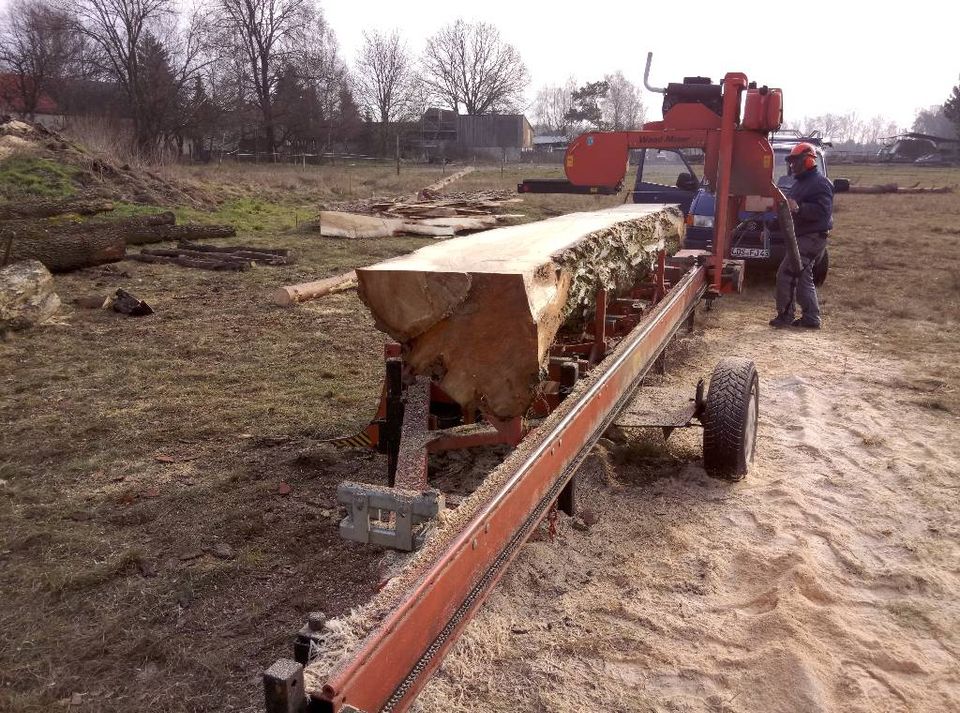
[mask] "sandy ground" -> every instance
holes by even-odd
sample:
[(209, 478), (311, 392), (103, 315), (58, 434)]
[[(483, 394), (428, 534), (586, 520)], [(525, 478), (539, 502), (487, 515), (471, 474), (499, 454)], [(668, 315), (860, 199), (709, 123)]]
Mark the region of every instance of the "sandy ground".
[(935, 367), (888, 359), (864, 348), (865, 340), (831, 321), (821, 333), (769, 330), (770, 292), (761, 289), (731, 300), (702, 319), (702, 329), (679, 343), (668, 385), (690, 385), (724, 355), (750, 356), (761, 373), (761, 418), (756, 466), (746, 480), (734, 485), (708, 478), (699, 463), (699, 430), (673, 436), (666, 448), (643, 446), (614, 434), (582, 468), (581, 505), (597, 514), (599, 521), (584, 532), (562, 517), (556, 539), (529, 543), (417, 702), (419, 711), (872, 711), (960, 711), (960, 503), (960, 418), (919, 404), (916, 392), (938, 387)]

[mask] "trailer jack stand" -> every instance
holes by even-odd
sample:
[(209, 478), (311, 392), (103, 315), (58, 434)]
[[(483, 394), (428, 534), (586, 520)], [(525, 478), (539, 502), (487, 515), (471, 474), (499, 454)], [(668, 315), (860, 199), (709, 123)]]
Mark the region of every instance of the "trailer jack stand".
[(337, 503), (347, 508), (347, 516), (341, 521), (339, 530), (342, 538), (358, 542), (379, 545), (405, 551), (412, 551), (422, 546), (430, 530), (431, 522), (445, 507), (444, 493), (432, 489), (421, 492), (346, 481), (340, 484), (337, 490)]

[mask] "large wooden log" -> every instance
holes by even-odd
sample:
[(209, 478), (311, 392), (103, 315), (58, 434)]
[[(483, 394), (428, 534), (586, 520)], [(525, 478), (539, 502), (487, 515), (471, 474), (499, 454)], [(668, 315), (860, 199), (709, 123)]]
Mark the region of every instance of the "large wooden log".
[(10, 260), (38, 259), (52, 272), (64, 272), (123, 259), (127, 238), (147, 235), (166, 240), (174, 227), (175, 215), (169, 211), (156, 214), (139, 216), (116, 220), (65, 221), (60, 219), (13, 220), (0, 223), (0, 249), (5, 256), (9, 247)]
[(35, 260), (29, 260), (14, 263), (0, 269), (0, 332), (24, 329), (43, 322), (53, 316), (60, 307), (60, 299), (54, 291), (53, 278), (43, 264)]
[(601, 211), (566, 215), (544, 221), (496, 229), (431, 245), (405, 256), (357, 270), (360, 298), (369, 306), (378, 327), (403, 344), (406, 360), (416, 373), (438, 378), (442, 388), (465, 408), (482, 407), (500, 419), (523, 415), (536, 395), (548, 351), (561, 325), (572, 315), (589, 306), (599, 288), (615, 291), (626, 287), (651, 268), (657, 251), (667, 243), (677, 243), (683, 229), (683, 214), (674, 206), (625, 205)]
[(52, 272), (63, 272), (121, 260), (125, 254), (125, 244), (122, 232), (111, 230), (81, 232), (74, 230), (63, 231), (36, 227), (28, 233), (0, 230), (0, 244), (9, 245), (10, 260), (39, 260)]

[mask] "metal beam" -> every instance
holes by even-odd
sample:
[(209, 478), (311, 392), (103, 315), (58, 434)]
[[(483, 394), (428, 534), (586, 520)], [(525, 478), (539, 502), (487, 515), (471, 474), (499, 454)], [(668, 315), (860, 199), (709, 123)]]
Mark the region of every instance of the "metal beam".
[(349, 705), (367, 712), (406, 710), (440, 662), (446, 652), (563, 489), (599, 437), (630, 398), (654, 360), (693, 311), (706, 290), (706, 267), (692, 267), (594, 372), (582, 390), (577, 390), (534, 431), (527, 436), (523, 453), (514, 452), (502, 466), (511, 469), (503, 486), (456, 536), (438, 559), (425, 565), (417, 581), (351, 655), (327, 675), (323, 691), (310, 694), (325, 702), (324, 708), (335, 711)]

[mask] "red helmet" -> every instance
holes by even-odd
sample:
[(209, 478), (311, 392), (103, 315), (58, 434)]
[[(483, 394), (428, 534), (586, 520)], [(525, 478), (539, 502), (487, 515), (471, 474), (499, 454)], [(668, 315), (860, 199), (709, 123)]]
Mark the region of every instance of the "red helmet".
[(810, 143), (802, 142), (794, 146), (786, 158), (787, 163), (795, 166), (795, 162), (802, 161), (802, 170), (806, 171), (816, 167), (816, 152), (814, 148)]

